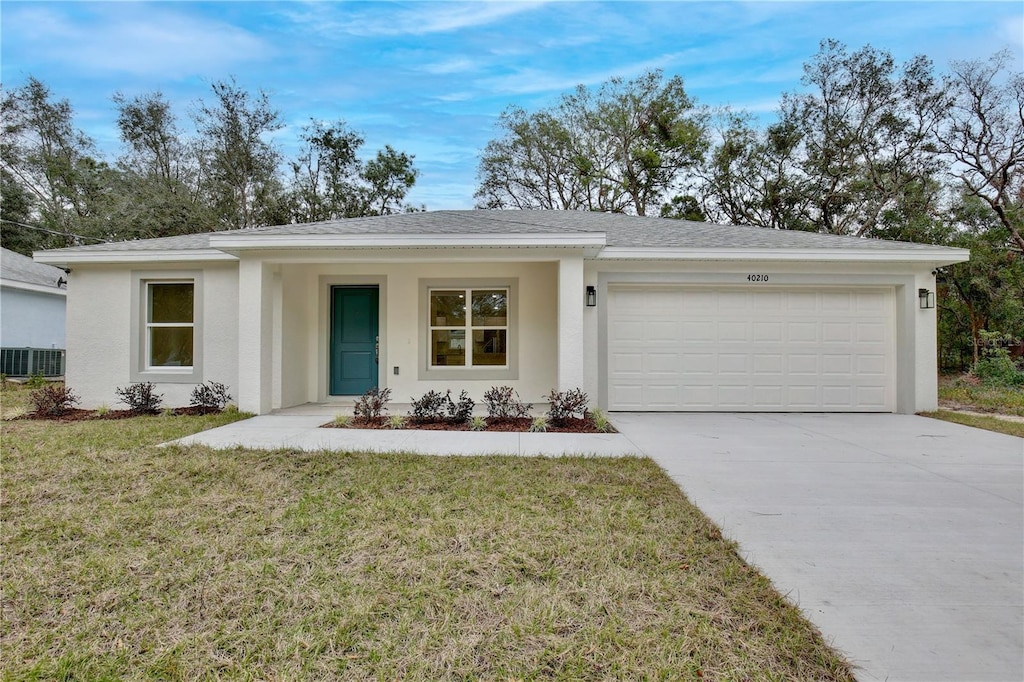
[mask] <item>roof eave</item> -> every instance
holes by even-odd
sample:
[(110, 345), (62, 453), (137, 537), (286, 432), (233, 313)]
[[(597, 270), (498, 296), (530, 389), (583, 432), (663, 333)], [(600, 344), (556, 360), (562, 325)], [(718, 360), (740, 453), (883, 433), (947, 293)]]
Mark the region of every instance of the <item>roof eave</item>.
[(66, 297), (67, 293), (65, 289), (57, 287), (55, 279), (53, 285), (44, 285), (19, 281), (10, 279), (0, 279), (0, 286), (15, 289), (57, 296)]
[(936, 266), (943, 266), (968, 261), (971, 256), (969, 250), (944, 247), (932, 249), (768, 249), (746, 248), (695, 249), (632, 247), (606, 247), (595, 258), (599, 260), (661, 260), (799, 262), (896, 262), (927, 263)]
[(238, 261), (236, 257), (217, 249), (183, 249), (179, 250), (115, 250), (93, 251), (72, 251), (54, 250), (35, 253), (33, 257), (36, 262), (62, 267), (77, 264), (107, 264), (197, 261), (209, 262), (213, 261), (230, 262)]
[(223, 234), (210, 235), (210, 246), (238, 253), (238, 251), (298, 248), (342, 248), (346, 249), (367, 248), (558, 248), (599, 250), (605, 247), (607, 236), (603, 233), (579, 233), (563, 234), (545, 233), (533, 234), (497, 233), (433, 234), (429, 233), (397, 234), (294, 235)]

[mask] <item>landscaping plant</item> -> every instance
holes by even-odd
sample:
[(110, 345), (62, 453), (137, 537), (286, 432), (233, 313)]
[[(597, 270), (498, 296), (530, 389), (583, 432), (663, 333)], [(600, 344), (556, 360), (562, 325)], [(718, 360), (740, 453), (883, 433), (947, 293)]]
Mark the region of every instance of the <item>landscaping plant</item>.
[(215, 381), (209, 381), (196, 386), (192, 391), (190, 404), (193, 407), (199, 408), (205, 412), (212, 411), (222, 411), (232, 399), (225, 385)]
[(450, 394), (442, 394), (440, 391), (430, 390), (418, 399), (411, 399), (412, 410), (410, 414), (413, 421), (420, 424), (439, 422), (443, 420), (446, 412), (447, 404), (450, 400)]
[(54, 417), (61, 417), (78, 402), (79, 398), (72, 390), (61, 383), (49, 383), (37, 388), (31, 392), (30, 399), (36, 414)]
[(549, 409), (547, 415), (550, 422), (553, 426), (560, 427), (565, 425), (569, 419), (576, 417), (585, 418), (588, 401), (588, 395), (578, 388), (560, 392), (553, 389), (546, 398), (549, 404)]
[(488, 411), (488, 418), (496, 420), (503, 420), (529, 418), (532, 404), (521, 402), (516, 391), (510, 386), (491, 387), (484, 395), (484, 402)]
[(531, 423), (528, 430), (535, 433), (546, 432), (549, 425), (549, 421), (547, 417), (543, 416), (539, 416), (532, 419)]
[(362, 420), (368, 423), (379, 423), (387, 409), (386, 405), (390, 401), (391, 389), (389, 388), (380, 389), (377, 387), (373, 387), (365, 392), (356, 402), (354, 406), (354, 413), (357, 420)]
[(134, 383), (124, 388), (119, 387), (114, 390), (119, 397), (119, 401), (127, 405), (133, 414), (157, 414), (163, 399), (162, 394), (155, 393), (155, 385), (149, 382)]

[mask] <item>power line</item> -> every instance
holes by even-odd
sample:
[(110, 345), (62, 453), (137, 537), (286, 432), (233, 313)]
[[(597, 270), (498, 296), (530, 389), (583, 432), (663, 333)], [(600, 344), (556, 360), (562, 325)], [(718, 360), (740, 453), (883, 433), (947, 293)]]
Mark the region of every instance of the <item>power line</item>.
[(108, 243), (105, 239), (80, 235), (73, 233), (60, 232), (37, 226), (30, 225), (7, 219), (0, 218), (0, 222), (6, 223), (62, 237), (72, 237), (83, 240), (90, 240), (102, 243)]

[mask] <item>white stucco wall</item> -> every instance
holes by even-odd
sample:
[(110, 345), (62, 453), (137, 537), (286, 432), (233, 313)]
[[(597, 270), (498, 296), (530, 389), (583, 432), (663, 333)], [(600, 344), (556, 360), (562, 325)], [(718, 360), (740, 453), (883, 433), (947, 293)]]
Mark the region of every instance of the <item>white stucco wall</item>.
[[(282, 378), (279, 401), (280, 406), (336, 400), (327, 394), (330, 285), (375, 285), (381, 287), (381, 345), (379, 385), (390, 388), (395, 402), (406, 402), (428, 390), (465, 389), (478, 401), (489, 387), (503, 383), (514, 387), (524, 400), (536, 402), (558, 383), (557, 359), (558, 347), (557, 318), (557, 264), (553, 262), (440, 263), (286, 264), (280, 266), (282, 289)], [(477, 380), (472, 378), (420, 381), (419, 374), (425, 340), (420, 327), (421, 280), (499, 279), (517, 280), (518, 312), (518, 380)]]
[(47, 293), (32, 291), (14, 287), (2, 286), (0, 290), (0, 346), (7, 348), (65, 348), (65, 319), (66, 299), (63, 293)]
[[(262, 262), (260, 255), (239, 263), (183, 264), (152, 267), (76, 265), (68, 289), (67, 339), (68, 383), (81, 395), (83, 407), (118, 406), (114, 389), (130, 383), (132, 324), (132, 271), (202, 271), (202, 379), (226, 383), (237, 400), (242, 392), (260, 393), (259, 400), (239, 401), (242, 408), (260, 411), (306, 403), (340, 400), (327, 395), (330, 285), (377, 285), (381, 293), (381, 346), (379, 384), (391, 388), (394, 402), (407, 402), (428, 390), (465, 389), (478, 401), (490, 386), (511, 384), (525, 401), (538, 402), (551, 389), (580, 375), (582, 387), (597, 404), (603, 394), (605, 369), (604, 310), (609, 284), (620, 282), (745, 285), (747, 273), (769, 273), (775, 286), (884, 286), (893, 288), (895, 304), (897, 411), (909, 413), (936, 407), (936, 311), (918, 309), (917, 288), (935, 289), (930, 265), (789, 263), (583, 261), (561, 266), (557, 255), (538, 262), (508, 260), (400, 260), (383, 253), (359, 263), (288, 262), (288, 255)], [(517, 377), (513, 380), (421, 378), (425, 343), (421, 294), (424, 280), (475, 280), (516, 280), (517, 303)], [(187, 405), (194, 383), (156, 382), (168, 406)], [(585, 308), (583, 294), (586, 284), (598, 287), (598, 307)], [(557, 324), (560, 314), (578, 326), (560, 333)]]
[[(132, 301), (133, 271), (157, 272), (173, 277), (177, 272), (201, 270), (203, 279), (202, 319), (198, 321), (202, 351), (201, 380), (222, 382), (237, 397), (237, 369), (238, 303), (237, 266), (230, 263), (198, 267), (194, 264), (138, 267), (77, 265), (69, 276), (67, 328), (67, 383), (81, 398), (81, 407), (91, 409), (104, 405), (121, 410), (115, 390), (132, 382)], [(165, 407), (187, 406), (195, 383), (173, 383), (154, 380)]]

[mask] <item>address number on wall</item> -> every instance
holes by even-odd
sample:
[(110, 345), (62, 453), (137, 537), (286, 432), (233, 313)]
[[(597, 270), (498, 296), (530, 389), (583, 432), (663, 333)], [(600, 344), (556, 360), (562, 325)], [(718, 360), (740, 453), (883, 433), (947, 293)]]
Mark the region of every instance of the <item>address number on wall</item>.
[(768, 282), (769, 278), (768, 274), (747, 274), (747, 282)]

